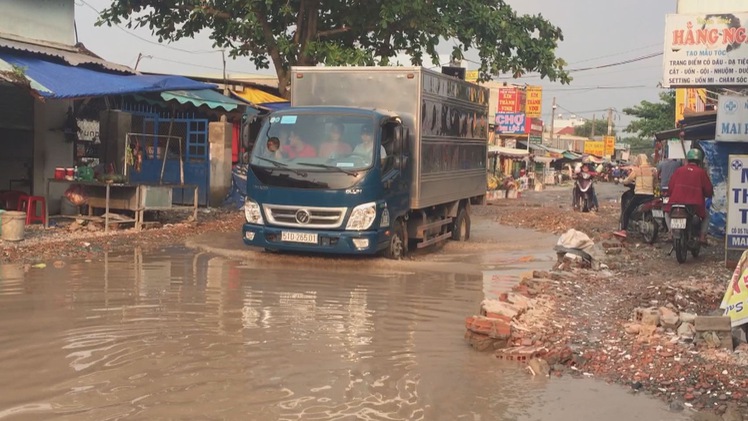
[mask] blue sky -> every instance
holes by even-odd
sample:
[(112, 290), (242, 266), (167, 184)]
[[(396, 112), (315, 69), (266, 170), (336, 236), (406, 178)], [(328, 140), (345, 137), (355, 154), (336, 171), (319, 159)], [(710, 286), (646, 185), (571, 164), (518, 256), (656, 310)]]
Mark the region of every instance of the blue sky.
[[(540, 14), (562, 29), (565, 39), (560, 45), (556, 54), (567, 61), (569, 69), (593, 67), (628, 60), (662, 51), (665, 15), (675, 12), (676, 1), (629, 0), (621, 2), (583, 0), (567, 0), (562, 2), (550, 0), (507, 0), (518, 13)], [(147, 57), (140, 60), (139, 70), (183, 74), (218, 75), (222, 72), (221, 52), (213, 52), (208, 35), (167, 45), (160, 45), (148, 30), (125, 30), (115, 27), (95, 27), (96, 15), (93, 9), (101, 10), (110, 4), (110, 0), (76, 0), (76, 18), (79, 41), (104, 58), (118, 63), (134, 66), (139, 53)], [(657, 101), (660, 90), (657, 86), (662, 78), (662, 58), (659, 56), (629, 64), (607, 68), (571, 73), (574, 79), (570, 85), (562, 85), (533, 77), (517, 79), (501, 78), (509, 83), (542, 85), (544, 89), (543, 111), (545, 120), (549, 122), (552, 97), (556, 97), (559, 113), (573, 113), (586, 118), (602, 118), (609, 106), (615, 109), (615, 126), (622, 127), (630, 121), (620, 110), (637, 104), (642, 100)], [(266, 70), (257, 71), (248, 60), (233, 61), (229, 59), (227, 69), (229, 73), (273, 73)], [(452, 49), (445, 46), (445, 53)], [(612, 87), (604, 90), (598, 87)]]

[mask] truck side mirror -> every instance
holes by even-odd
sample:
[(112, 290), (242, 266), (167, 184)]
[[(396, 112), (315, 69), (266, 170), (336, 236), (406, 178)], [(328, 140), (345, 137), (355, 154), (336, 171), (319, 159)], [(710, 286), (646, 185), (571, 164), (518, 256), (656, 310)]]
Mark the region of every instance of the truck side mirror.
[(399, 155), (403, 148), (403, 126), (396, 126), (393, 131), (393, 150)]

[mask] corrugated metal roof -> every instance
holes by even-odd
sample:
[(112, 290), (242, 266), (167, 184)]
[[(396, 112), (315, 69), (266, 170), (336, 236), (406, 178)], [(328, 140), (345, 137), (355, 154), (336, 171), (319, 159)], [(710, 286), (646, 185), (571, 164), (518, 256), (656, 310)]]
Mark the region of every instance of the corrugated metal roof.
[(107, 70), (131, 74), (136, 74), (137, 72), (126, 66), (110, 62), (100, 58), (85, 50), (85, 47), (51, 46), (47, 46), (0, 37), (0, 48), (8, 49), (44, 55), (61, 59), (66, 63), (73, 66), (86, 65), (91, 65), (100, 67)]
[(80, 98), (111, 95), (120, 95), (147, 92), (158, 92), (180, 90), (213, 89), (215, 85), (195, 81), (179, 76), (162, 76), (119, 74), (83, 67), (77, 67), (59, 63), (51, 60), (45, 60), (41, 57), (6, 51), (0, 51), (0, 61), (7, 63), (4, 67), (15, 66), (23, 69), (24, 76), (32, 82), (31, 88), (37, 91), (39, 95), (45, 98), (62, 99)]

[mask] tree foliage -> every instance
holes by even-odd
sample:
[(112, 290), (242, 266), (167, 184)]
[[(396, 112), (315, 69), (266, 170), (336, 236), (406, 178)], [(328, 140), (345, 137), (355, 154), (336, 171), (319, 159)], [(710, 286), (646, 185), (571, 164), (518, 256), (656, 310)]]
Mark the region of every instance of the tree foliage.
[(412, 65), (422, 65), (426, 56), (435, 65), (439, 64), (437, 46), (443, 39), (454, 43), (453, 57), (461, 60), (468, 49), (477, 51), (480, 57), (479, 81), (490, 80), (493, 75), (508, 73), (516, 77), (528, 72), (538, 72), (542, 77), (567, 83), (571, 80), (563, 68), (566, 63), (555, 55), (556, 44), (563, 39), (561, 30), (539, 15), (519, 15), (503, 0), (113, 0), (112, 4), (102, 12), (98, 24), (125, 24), (128, 28), (147, 27), (163, 42), (189, 38), (204, 30), (208, 31), (215, 47), (226, 49), (232, 57), (246, 56), (259, 68), (275, 67), (281, 93), (286, 94), (291, 66), (336, 65), (388, 65), (400, 52), (412, 56)]
[(654, 152), (654, 140), (651, 138), (648, 139), (636, 137), (628, 137), (623, 139), (622, 139), (621, 143), (628, 144), (630, 147), (630, 156), (633, 157), (639, 154), (643, 153), (649, 156)]
[(669, 91), (660, 93), (660, 102), (655, 103), (642, 100), (640, 104), (633, 107), (623, 109), (623, 113), (636, 118), (623, 131), (637, 134), (638, 137), (643, 138), (651, 137), (658, 132), (674, 128), (675, 122), (675, 91), (671, 90)]
[[(574, 127), (574, 135), (577, 136), (588, 137), (592, 137), (593, 120), (586, 120), (584, 124)], [(600, 136), (607, 135), (608, 125), (607, 120), (594, 120), (594, 128), (595, 126), (594, 136)], [(613, 135), (615, 134), (615, 130), (613, 130)]]

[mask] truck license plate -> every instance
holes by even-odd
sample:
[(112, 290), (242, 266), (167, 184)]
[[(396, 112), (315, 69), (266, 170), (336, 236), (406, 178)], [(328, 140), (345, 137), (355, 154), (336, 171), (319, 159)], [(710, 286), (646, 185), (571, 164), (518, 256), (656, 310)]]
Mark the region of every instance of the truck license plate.
[(653, 217), (656, 218), (663, 218), (664, 216), (664, 214), (662, 210), (657, 209), (653, 209), (652, 212)]
[(293, 232), (281, 231), (281, 240), (285, 242), (293, 242), (300, 243), (317, 244), (318, 242), (318, 235), (315, 233), (311, 233)]
[(685, 229), (686, 227), (686, 219), (684, 218), (675, 218), (671, 219), (671, 228), (674, 229)]

